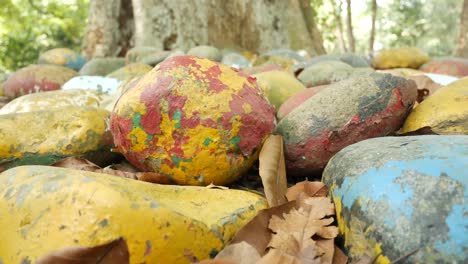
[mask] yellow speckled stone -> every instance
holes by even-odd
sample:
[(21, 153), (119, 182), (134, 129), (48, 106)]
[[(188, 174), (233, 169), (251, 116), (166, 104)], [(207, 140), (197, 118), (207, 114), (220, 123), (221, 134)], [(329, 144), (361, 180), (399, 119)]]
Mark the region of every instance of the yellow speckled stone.
[(403, 125), (402, 132), (408, 132), (413, 131), (425, 126), (430, 126), (434, 132), (441, 134), (468, 134), (468, 76), (455, 82), (447, 86), (440, 88), (438, 91), (418, 105), (408, 117)]
[(423, 64), (429, 61), (430, 57), (426, 53), (420, 49), (416, 48), (393, 48), (389, 49), (378, 51), (373, 60), (373, 67), (377, 69), (403, 68), (412, 68), (417, 69)]
[(396, 76), (405, 77), (420, 75), (424, 75), (424, 72), (417, 70), (409, 68), (392, 68), (394, 69), (380, 70), (377, 72), (385, 73), (389, 73)]
[(209, 258), (221, 250), (240, 228), (253, 218), (260, 209), (265, 209), (267, 204), (264, 198), (250, 192), (235, 190), (208, 189), (203, 187), (171, 186), (154, 184), (96, 173), (43, 166), (24, 166), (8, 170), (0, 175), (0, 225), (7, 228), (0, 228), (0, 263), (23, 263), (28, 259), (32, 264), (39, 258), (54, 250), (76, 246), (94, 246), (108, 243), (121, 237), (126, 240), (130, 254), (130, 263), (190, 263)]
[(102, 98), (98, 93), (93, 91), (76, 89), (77, 90), (64, 90), (50, 91), (39, 93), (35, 93), (22, 96), (15, 99), (10, 102), (1, 109), (0, 110), (0, 114), (7, 114), (28, 112), (54, 109), (64, 107), (72, 107), (74, 106), (79, 107), (83, 106), (92, 107), (99, 107)]

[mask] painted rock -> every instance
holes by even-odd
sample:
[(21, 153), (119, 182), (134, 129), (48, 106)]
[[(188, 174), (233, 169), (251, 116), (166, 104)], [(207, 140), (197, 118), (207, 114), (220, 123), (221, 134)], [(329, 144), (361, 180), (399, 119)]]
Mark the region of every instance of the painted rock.
[(399, 129), (413, 105), (417, 95), (415, 83), (406, 79), (388, 74), (373, 74), (350, 78), (333, 84), (310, 98), (291, 112), (280, 121), (276, 131), (283, 135), (285, 144), (285, 150), (288, 172), (300, 176), (315, 172), (325, 167), (326, 163), (336, 152), (349, 145), (368, 138), (384, 136)]
[(233, 52), (231, 52), (224, 55), (221, 61), (224, 64), (237, 69), (241, 69), (249, 67), (250, 63), (250, 61), (244, 56), (240, 54)]
[(418, 69), (420, 66), (429, 61), (429, 56), (425, 52), (418, 48), (390, 48), (392, 49), (381, 50), (374, 56), (372, 66), (377, 69), (402, 68), (411, 68)]
[(55, 48), (57, 49), (52, 49), (45, 52), (40, 55), (38, 60), (38, 64), (52, 64), (67, 67), (77, 71), (79, 71), (87, 61), (81, 55), (74, 51), (70, 49), (66, 48)]
[(201, 45), (191, 48), (187, 53), (187, 55), (194, 56), (196, 57), (209, 59), (215, 61), (221, 61), (222, 57), (222, 54), (220, 50), (214, 47), (210, 46)]
[(290, 97), (285, 101), (281, 105), (277, 112), (277, 116), (279, 120), (283, 118), (293, 110), (311, 97), (327, 87), (329, 86), (327, 85), (323, 85), (321, 86), (317, 86), (305, 89)]
[(281, 71), (284, 69), (280, 66), (275, 64), (265, 64), (263, 65), (245, 68), (240, 71), (248, 75), (252, 75), (269, 71), (275, 71), (277, 70)]
[(460, 58), (453, 58), (447, 57), (445, 58), (441, 58), (432, 60), (421, 66), (420, 70), (424, 72), (431, 73), (446, 75), (461, 77), (468, 76), (468, 59)]
[(49, 110), (4, 115), (0, 115), (0, 171), (13, 167), (21, 165), (37, 164), (42, 165), (49, 165), (63, 158), (70, 156), (83, 155), (86, 157), (101, 153), (108, 152), (112, 145), (112, 138), (108, 130), (106, 124), (108, 120), (109, 112), (101, 109), (91, 108), (68, 107)]
[(383, 73), (388, 73), (396, 76), (405, 77), (421, 75), (425, 75), (423, 74), (425, 73), (419, 70), (408, 68), (394, 68), (390, 69), (378, 70), (378, 72)]
[(132, 63), (141, 62), (143, 58), (149, 55), (157, 53), (161, 51), (161, 50), (155, 47), (147, 46), (137, 46), (127, 51), (125, 58), (126, 63), (128, 64)]
[(367, 255), (377, 263), (389, 263), (413, 251), (418, 250), (404, 259), (406, 263), (467, 263), (466, 245), (468, 245), (468, 210), (466, 203), (468, 180), (465, 173), (468, 166), (468, 136), (435, 136), (396, 137), (385, 137), (366, 140), (350, 146), (337, 153), (330, 161), (323, 174), (323, 181), (329, 188), (335, 206), (340, 233), (344, 236), (344, 246), (352, 261)]
[(402, 128), (402, 132), (410, 132), (429, 125), (435, 133), (442, 134), (468, 134), (468, 76), (447, 86), (440, 88), (432, 95), (425, 100), (413, 110), (406, 120)]
[(0, 73), (0, 96), (4, 96), (5, 94), (5, 86), (6, 82), (9, 77), (9, 75), (5, 73), (1, 72)]
[(115, 142), (121, 152), (133, 165), (144, 171), (155, 171), (168, 177), (180, 184), (205, 185), (212, 183), (220, 185), (229, 183), (241, 176), (251, 165), (256, 158), (263, 140), (274, 128), (274, 110), (265, 97), (253, 78), (248, 77), (228, 66), (205, 59), (188, 56), (178, 56), (166, 60), (158, 65), (141, 79), (128, 91), (121, 96), (114, 109), (110, 123)]
[(192, 263), (213, 257), (230, 241), (239, 229), (250, 221), (259, 211), (267, 207), (267, 201), (258, 195), (246, 191), (211, 189), (201, 187), (160, 185), (97, 173), (44, 166), (22, 166), (3, 172), (0, 176), (0, 210), (3, 214), (0, 220), (0, 224), (10, 228), (1, 228), (0, 233), (3, 242), (0, 246), (0, 262), (5, 263), (35, 263), (39, 258), (59, 249), (78, 246), (91, 247), (102, 245), (121, 238), (125, 240), (130, 256), (129, 263)]
[(287, 70), (292, 72), (291, 67), (299, 62), (295, 60), (287, 57), (276, 55), (261, 55), (263, 56), (259, 56), (253, 63), (253, 66), (268, 65), (273, 64), (281, 66), (282, 69)]
[(336, 61), (345, 63), (353, 67), (360, 68), (370, 67), (370, 64), (365, 56), (357, 54), (349, 53), (339, 55), (335, 55), (329, 54), (316, 56), (306, 61), (300, 62), (296, 64), (291, 68), (295, 73), (299, 73), (306, 68), (318, 63), (328, 61)]
[(354, 68), (345, 63), (338, 61), (323, 61), (306, 68), (298, 75), (298, 79), (307, 87), (329, 84), (335, 82), (346, 79), (350, 76)]
[(147, 64), (141, 63), (131, 63), (107, 75), (107, 77), (116, 79), (120, 81), (125, 81), (134, 77), (143, 75), (150, 71), (153, 68)]
[(17, 71), (9, 77), (5, 84), (5, 95), (10, 98), (15, 98), (26, 94), (60, 89), (63, 84), (72, 78), (78, 75), (78, 73), (68, 68), (60, 66), (43, 64), (44, 65), (30, 65)]
[(264, 53), (262, 56), (264, 55), (267, 56), (279, 56), (289, 58), (298, 62), (301, 62), (305, 60), (303, 56), (302, 56), (296, 52), (289, 49), (276, 49)]
[(293, 75), (283, 70), (279, 71), (277, 70), (275, 71), (269, 71), (253, 75), (256, 79), (259, 86), (264, 90), (269, 102), (278, 109), (285, 100), (301, 91), (305, 90), (306, 88), (303, 84), (296, 79)]
[(117, 91), (118, 88), (122, 82), (117, 79), (108, 77), (94, 76), (77, 76), (64, 84), (62, 88), (64, 90), (82, 89), (95, 91), (99, 93), (107, 94), (111, 94)]
[(102, 99), (97, 93), (91, 91), (81, 90), (70, 90), (66, 91), (64, 90), (50, 91), (26, 95), (22, 96), (11, 101), (0, 110), (0, 115), (38, 111), (70, 107), (94, 107), (98, 108)]
[(81, 74), (79, 75), (100, 76), (105, 76), (111, 73), (116, 70), (125, 66), (125, 59), (123, 58), (113, 57), (109, 57), (107, 58), (95, 58), (86, 63), (81, 69), (79, 73)]
[(140, 63), (142, 63), (153, 66), (153, 67), (164, 60), (170, 55), (174, 53), (171, 51), (160, 51), (155, 53), (154, 53), (144, 56), (140, 61)]
[(359, 68), (364, 67), (364, 68), (369, 67), (371, 67), (371, 65), (369, 61), (365, 56), (357, 54), (351, 53), (346, 53), (339, 56), (341, 61), (346, 63), (353, 67)]

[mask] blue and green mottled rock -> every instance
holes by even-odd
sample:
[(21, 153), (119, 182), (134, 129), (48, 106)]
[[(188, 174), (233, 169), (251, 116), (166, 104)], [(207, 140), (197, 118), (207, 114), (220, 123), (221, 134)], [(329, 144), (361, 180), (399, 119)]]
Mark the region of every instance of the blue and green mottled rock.
[(70, 68), (74, 70), (79, 71), (83, 66), (86, 62), (85, 58), (76, 52), (70, 49), (66, 48), (55, 48), (57, 49), (52, 49), (45, 52), (41, 54), (38, 60), (38, 64), (53, 64)]
[(372, 259), (377, 258), (375, 263), (388, 263), (416, 250), (416, 252), (405, 259), (403, 263), (467, 263), (468, 227), (468, 210), (466, 203), (468, 180), (467, 176), (468, 160), (468, 136), (426, 136), (408, 137), (385, 137), (366, 140), (347, 147), (336, 154), (329, 162), (323, 174), (323, 181), (328, 186), (336, 207), (339, 229), (344, 238), (344, 247), (352, 261), (367, 255)]

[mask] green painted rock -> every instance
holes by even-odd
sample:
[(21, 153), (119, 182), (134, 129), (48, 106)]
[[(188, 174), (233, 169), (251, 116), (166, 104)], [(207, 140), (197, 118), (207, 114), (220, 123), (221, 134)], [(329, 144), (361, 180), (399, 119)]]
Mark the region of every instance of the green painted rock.
[(222, 54), (220, 50), (211, 46), (202, 45), (191, 48), (187, 53), (187, 55), (195, 56), (196, 57), (209, 59), (215, 61), (221, 61), (222, 57)]
[(46, 92), (30, 94), (22, 96), (11, 101), (2, 108), (0, 110), (0, 115), (38, 111), (49, 110), (58, 108), (77, 107), (99, 107), (101, 98), (97, 93), (90, 91), (75, 89), (77, 90), (68, 90), (46, 91)]
[(224, 64), (237, 69), (242, 69), (247, 67), (250, 65), (250, 61), (244, 56), (238, 53), (234, 52), (230, 52), (226, 54), (224, 54), (222, 60), (220, 61)]
[(127, 51), (125, 58), (126, 63), (128, 64), (132, 63), (141, 62), (143, 58), (147, 57), (146, 56), (160, 52), (161, 50), (157, 48), (149, 46), (137, 46)]
[(154, 53), (144, 56), (140, 61), (140, 63), (143, 63), (149, 65), (154, 66), (163, 61), (170, 55), (174, 52), (168, 51), (160, 51), (155, 53)]
[(285, 100), (301, 91), (306, 90), (305, 86), (300, 83), (293, 75), (283, 70), (279, 71), (277, 70), (275, 71), (269, 71), (253, 75), (257, 80), (258, 85), (264, 90), (267, 97), (270, 103), (278, 109)]
[(150, 71), (153, 68), (147, 64), (141, 63), (130, 63), (132, 64), (128, 64), (121, 68), (107, 75), (107, 77), (116, 79), (121, 81), (125, 81), (134, 77), (143, 75)]
[(369, 138), (384, 136), (399, 129), (416, 100), (417, 92), (414, 82), (388, 74), (372, 74), (350, 78), (333, 84), (310, 98), (283, 118), (277, 126), (277, 132), (283, 135), (285, 144), (285, 151), (288, 169), (290, 173), (300, 176), (315, 172), (323, 169), (330, 158), (341, 149), (356, 142)]
[(66, 67), (54, 65), (43, 64), (41, 65), (30, 65), (17, 71), (9, 77), (5, 84), (5, 95), (10, 98), (15, 98), (26, 94), (60, 89), (63, 84), (79, 74), (77, 72)]
[(280, 120), (304, 102), (322, 90), (328, 87), (328, 85), (320, 85), (322, 86), (317, 86), (305, 89), (293, 95), (283, 102), (277, 112), (277, 118)]
[(106, 58), (95, 58), (86, 63), (81, 69), (79, 73), (81, 74), (79, 75), (98, 76), (105, 76), (116, 70), (125, 66), (125, 59), (123, 58), (113, 57), (110, 57)]
[(328, 186), (336, 208), (336, 213), (340, 232), (344, 239), (344, 246), (347, 254), (353, 262), (366, 255), (372, 259), (376, 259), (375, 263), (390, 263), (412, 251), (402, 263), (468, 263), (468, 256), (465, 249), (468, 244), (468, 208), (466, 204), (468, 195), (468, 181), (466, 170), (468, 166), (468, 136), (432, 136), (426, 136), (377, 138), (363, 141), (345, 148), (336, 154), (329, 162), (323, 174), (323, 182)]
[(81, 55), (74, 51), (70, 49), (66, 48), (55, 48), (57, 49), (52, 49), (45, 52), (41, 54), (38, 60), (38, 64), (52, 64), (67, 67), (77, 71), (81, 69), (86, 62), (86, 60)]
[(438, 74), (462, 77), (468, 76), (468, 59), (460, 58), (452, 58), (448, 57), (446, 58), (441, 58), (432, 60), (426, 63), (420, 67), (420, 70), (424, 72)]
[(354, 70), (352, 67), (345, 63), (338, 61), (322, 61), (304, 69), (298, 76), (298, 78), (304, 85), (308, 87), (328, 84), (346, 79), (351, 75)]
[(422, 65), (430, 60), (429, 56), (425, 52), (418, 48), (392, 48), (390, 49), (382, 50), (378, 52), (374, 56), (372, 64), (374, 68), (379, 69), (402, 68), (409, 68), (418, 69)]
[(101, 109), (78, 107), (68, 107), (49, 110), (12, 114), (0, 115), (0, 171), (16, 166), (36, 164), (41, 165), (49, 165), (63, 158), (71, 156), (82, 155), (89, 157), (93, 155), (101, 155), (109, 151), (113, 145), (111, 136), (107, 127), (109, 112)]

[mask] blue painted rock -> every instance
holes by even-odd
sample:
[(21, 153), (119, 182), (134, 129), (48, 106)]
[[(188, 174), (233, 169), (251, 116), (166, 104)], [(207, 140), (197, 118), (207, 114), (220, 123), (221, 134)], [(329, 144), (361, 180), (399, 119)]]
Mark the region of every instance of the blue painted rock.
[(354, 68), (345, 63), (338, 61), (322, 61), (306, 68), (299, 74), (297, 78), (306, 86), (308, 87), (328, 84), (346, 79), (350, 76)]
[(81, 107), (68, 107), (49, 110), (12, 114), (0, 115), (0, 171), (13, 167), (23, 165), (49, 165), (65, 157), (80, 155), (84, 155), (90, 158), (94, 155), (100, 156), (104, 153), (110, 153), (110, 149), (113, 145), (113, 141), (107, 126), (109, 112), (101, 109)]
[(460, 58), (456, 58), (446, 57), (444, 58), (440, 58), (432, 60), (426, 63), (420, 67), (420, 70), (424, 72), (438, 74), (454, 76), (459, 77), (463, 77), (468, 76), (468, 59)]
[(46, 64), (41, 65), (30, 65), (17, 71), (9, 77), (5, 84), (5, 95), (10, 98), (15, 98), (26, 94), (60, 89), (63, 84), (79, 74), (75, 71), (66, 67)]
[(247, 67), (250, 65), (250, 61), (244, 56), (235, 52), (230, 52), (226, 54), (224, 54), (222, 60), (220, 61), (224, 64), (237, 69), (242, 69)]
[(86, 63), (81, 69), (79, 73), (81, 74), (79, 75), (100, 76), (105, 76), (116, 70), (125, 66), (125, 59), (123, 58), (113, 57), (110, 57), (106, 58), (95, 58)]
[(413, 105), (417, 95), (415, 83), (406, 79), (388, 74), (373, 73), (369, 75), (359, 76), (335, 83), (310, 98), (291, 112), (280, 121), (277, 127), (277, 132), (283, 135), (285, 144), (285, 151), (288, 172), (293, 175), (303, 176), (323, 169), (330, 158), (341, 149), (349, 145), (368, 138), (384, 136), (399, 129)]
[(221, 61), (222, 57), (222, 54), (220, 50), (215, 47), (203, 45), (202, 45), (191, 48), (187, 53), (187, 55), (195, 56), (196, 57), (209, 59), (215, 61)]
[(80, 89), (97, 91), (97, 92), (105, 94), (111, 94), (117, 91), (118, 87), (122, 82), (117, 79), (108, 77), (94, 76), (78, 76), (73, 78), (64, 84), (62, 88), (63, 90), (67, 90)]
[(125, 58), (126, 63), (128, 64), (137, 62), (141, 62), (142, 59), (147, 56), (153, 54), (160, 52), (161, 50), (157, 48), (149, 46), (137, 46), (127, 51)]
[(66, 48), (55, 48), (57, 49), (52, 49), (45, 52), (41, 54), (38, 60), (38, 64), (52, 64), (67, 67), (77, 71), (81, 69), (86, 62), (86, 60), (81, 55), (74, 51), (70, 49)]
[(28, 112), (48, 110), (56, 108), (79, 107), (94, 107), (98, 108), (102, 99), (97, 92), (77, 89), (75, 90), (66, 90), (46, 91), (46, 92), (30, 94), (19, 97), (11, 101), (2, 108), (0, 110), (0, 115)]
[(119, 69), (107, 75), (107, 77), (116, 79), (120, 81), (125, 81), (129, 79), (133, 78), (137, 76), (141, 76), (145, 74), (153, 68), (147, 64), (141, 63), (130, 63)]
[(386, 137), (366, 140), (350, 146), (337, 153), (330, 161), (323, 174), (323, 181), (328, 186), (335, 205), (340, 233), (344, 236), (344, 247), (351, 259), (355, 260), (367, 254), (371, 259), (377, 258), (376, 263), (389, 263), (415, 250), (418, 250), (406, 259), (404, 263), (467, 263), (468, 259), (466, 249), (468, 242), (468, 210), (466, 203), (468, 180), (466, 172), (468, 165), (468, 136), (416, 136), (412, 137)]

